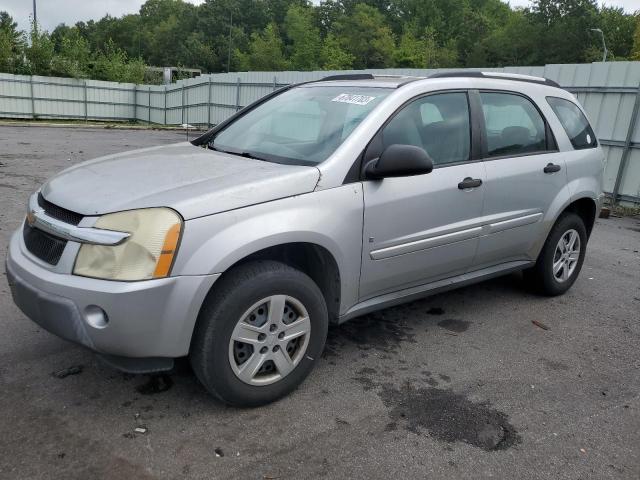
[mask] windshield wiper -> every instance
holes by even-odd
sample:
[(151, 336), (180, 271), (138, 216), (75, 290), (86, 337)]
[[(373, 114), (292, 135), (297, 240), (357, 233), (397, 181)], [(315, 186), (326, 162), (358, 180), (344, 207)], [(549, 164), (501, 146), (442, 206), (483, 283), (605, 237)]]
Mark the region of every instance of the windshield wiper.
[(223, 153), (240, 156), (246, 158), (258, 160), (263, 161), (269, 161), (268, 159), (255, 154), (256, 153), (245, 151), (238, 152), (221, 149), (217, 147), (210, 143), (209, 146), (210, 149)]
[(270, 161), (265, 158), (257, 155), (255, 153), (244, 151), (237, 154), (239, 155), (246, 158), (253, 159), (261, 161)]

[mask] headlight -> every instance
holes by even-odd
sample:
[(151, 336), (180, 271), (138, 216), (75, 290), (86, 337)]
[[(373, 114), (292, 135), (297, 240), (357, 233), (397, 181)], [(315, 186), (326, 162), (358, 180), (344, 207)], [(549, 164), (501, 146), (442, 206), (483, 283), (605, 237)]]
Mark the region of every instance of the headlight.
[(82, 244), (75, 262), (74, 274), (89, 277), (113, 280), (123, 280), (127, 281), (166, 277), (170, 271), (177, 248), (182, 229), (182, 218), (174, 211), (167, 208), (151, 208), (126, 211), (101, 216), (96, 222), (94, 228), (127, 232), (131, 234), (121, 245), (113, 246)]

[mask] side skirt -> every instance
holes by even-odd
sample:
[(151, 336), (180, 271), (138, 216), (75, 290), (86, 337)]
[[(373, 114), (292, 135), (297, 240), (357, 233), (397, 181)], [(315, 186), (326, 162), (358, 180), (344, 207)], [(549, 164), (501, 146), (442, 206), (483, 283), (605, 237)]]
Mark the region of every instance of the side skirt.
[(343, 315), (339, 317), (338, 323), (342, 323), (353, 318), (382, 309), (409, 302), (432, 295), (479, 282), (533, 266), (536, 262), (530, 261), (514, 261), (467, 273), (423, 285), (417, 286), (368, 299), (353, 306)]

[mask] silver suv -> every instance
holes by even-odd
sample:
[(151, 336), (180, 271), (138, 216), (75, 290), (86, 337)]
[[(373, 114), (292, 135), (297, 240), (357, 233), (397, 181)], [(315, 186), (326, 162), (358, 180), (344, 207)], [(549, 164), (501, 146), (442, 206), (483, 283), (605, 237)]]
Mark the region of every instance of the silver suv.
[(15, 302), (28, 317), (50, 332), (90, 348), (111, 365), (130, 372), (150, 372), (171, 369), (175, 358), (188, 355), (196, 375), (210, 392), (230, 404), (252, 406), (270, 402), (292, 391), (310, 372), (322, 353), (329, 323), (339, 323), (374, 310), (518, 270), (543, 294), (558, 295), (570, 288), (580, 272), (589, 236), (602, 200), (603, 153), (576, 98), (545, 78), (479, 72), (438, 74), (429, 78), (347, 75), (282, 88), (247, 107), (194, 141), (107, 156), (69, 168), (51, 179), (30, 198), (26, 221), (11, 239), (6, 267)]

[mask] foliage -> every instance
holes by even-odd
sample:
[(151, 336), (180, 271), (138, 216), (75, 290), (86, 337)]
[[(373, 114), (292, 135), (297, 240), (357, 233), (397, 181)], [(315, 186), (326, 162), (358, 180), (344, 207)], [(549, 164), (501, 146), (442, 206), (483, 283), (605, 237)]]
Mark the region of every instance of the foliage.
[(337, 22), (336, 29), (342, 48), (354, 57), (353, 67), (357, 69), (376, 68), (383, 68), (393, 65), (391, 61), (394, 49), (394, 39), (390, 28), (385, 22), (383, 14), (372, 6), (361, 3), (355, 6), (352, 14), (342, 18)]
[(354, 56), (349, 53), (342, 48), (338, 39), (330, 32), (323, 43), (321, 56), (322, 62), (322, 68), (325, 70), (344, 70), (353, 68)]
[(129, 59), (127, 53), (123, 50), (117, 47), (113, 41), (109, 40), (105, 46), (104, 51), (99, 53), (95, 59), (91, 70), (92, 78), (99, 80), (106, 80), (118, 82), (139, 83), (143, 83), (145, 67), (144, 62), (140, 59)]
[(91, 54), (88, 43), (80, 34), (78, 30), (74, 28), (67, 31), (59, 40), (58, 52), (54, 56), (51, 63), (52, 74), (56, 76), (70, 77), (79, 78), (86, 77), (89, 71), (90, 58)]
[(17, 30), (17, 24), (7, 12), (0, 12), (0, 72), (15, 73), (21, 70), (23, 62), (23, 53), (24, 43), (23, 34)]
[(199, 68), (206, 72), (242, 70), (313, 70), (318, 69), (491, 67), (599, 61), (602, 57), (602, 40), (596, 28), (603, 30), (609, 52), (608, 61), (640, 59), (640, 12), (629, 14), (618, 8), (597, 5), (597, 0), (532, 0), (530, 7), (513, 9), (503, 0), (322, 0), (313, 2), (306, 0), (206, 0), (197, 6), (182, 0), (147, 0), (137, 13), (115, 18), (108, 15), (99, 20), (58, 26), (50, 33), (33, 26), (29, 32), (20, 32), (9, 14), (0, 11), (0, 72), (67, 76), (110, 80), (137, 81), (143, 78), (145, 65)]
[(273, 23), (269, 23), (266, 27), (263, 32), (252, 34), (248, 53), (238, 53), (242, 70), (271, 71), (285, 70), (289, 68), (289, 63), (284, 54), (283, 47), (283, 42), (279, 34), (277, 26)]
[(295, 5), (290, 7), (284, 20), (285, 32), (288, 39), (291, 43), (288, 49), (292, 69), (297, 70), (316, 70), (320, 68), (320, 64), (322, 47), (322, 42), (320, 37), (319, 28), (315, 26), (313, 15), (313, 10), (309, 7), (303, 7)]

